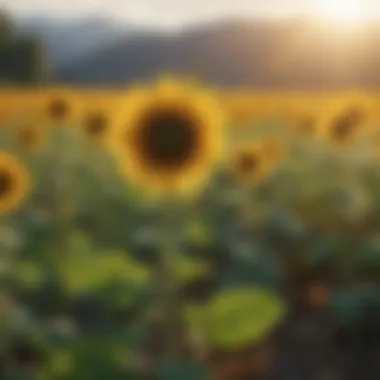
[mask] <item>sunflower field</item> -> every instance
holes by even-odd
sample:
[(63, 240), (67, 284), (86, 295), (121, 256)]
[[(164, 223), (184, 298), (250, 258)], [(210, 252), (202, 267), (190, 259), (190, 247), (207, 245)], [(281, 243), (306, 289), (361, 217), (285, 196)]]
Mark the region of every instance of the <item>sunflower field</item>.
[(358, 90), (331, 93), (257, 92), (247, 89), (226, 91), (186, 78), (164, 76), (151, 83), (141, 83), (126, 89), (46, 88), (0, 88), (0, 379), (9, 380), (209, 380), (379, 380), (380, 371), (380, 95)]

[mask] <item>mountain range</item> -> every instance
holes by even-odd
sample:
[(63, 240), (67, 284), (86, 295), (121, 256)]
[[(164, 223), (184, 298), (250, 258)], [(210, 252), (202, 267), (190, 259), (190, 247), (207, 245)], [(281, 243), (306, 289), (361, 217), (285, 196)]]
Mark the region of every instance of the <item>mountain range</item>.
[(121, 36), (126, 36), (132, 29), (123, 24), (119, 24), (112, 20), (95, 16), (85, 18), (65, 19), (39, 15), (15, 20), (16, 30), (19, 35), (33, 35), (39, 38), (43, 43), (49, 55), (55, 73), (59, 71), (66, 66), (105, 46)]
[(85, 85), (124, 85), (138, 80), (151, 78), (162, 72), (170, 72), (195, 75), (222, 86), (254, 86), (259, 87), (324, 89), (328, 88), (361, 87), (375, 88), (380, 86), (380, 40), (380, 25), (372, 25), (357, 31), (341, 30), (308, 19), (282, 20), (232, 19), (194, 26), (175, 33), (161, 32), (140, 28), (133, 25), (118, 24), (106, 18), (92, 17), (84, 20), (61, 21), (41, 18), (32, 18), (19, 23), (20, 32), (37, 34), (44, 42), (52, 59), (54, 70), (54, 80)]

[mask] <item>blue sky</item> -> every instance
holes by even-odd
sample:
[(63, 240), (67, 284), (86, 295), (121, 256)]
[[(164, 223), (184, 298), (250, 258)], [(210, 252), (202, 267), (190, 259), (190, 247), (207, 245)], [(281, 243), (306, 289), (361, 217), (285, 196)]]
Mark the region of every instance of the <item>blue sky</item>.
[(122, 21), (131, 20), (135, 22), (153, 25), (180, 25), (196, 21), (202, 21), (221, 17), (239, 15), (249, 15), (282, 16), (303, 15), (312, 12), (320, 2), (325, 3), (345, 4), (352, 1), (367, 5), (373, 11), (380, 11), (380, 0), (0, 0), (0, 4), (13, 13), (21, 15), (30, 14), (44, 14), (65, 17), (81, 16), (88, 14), (95, 14), (109, 16)]

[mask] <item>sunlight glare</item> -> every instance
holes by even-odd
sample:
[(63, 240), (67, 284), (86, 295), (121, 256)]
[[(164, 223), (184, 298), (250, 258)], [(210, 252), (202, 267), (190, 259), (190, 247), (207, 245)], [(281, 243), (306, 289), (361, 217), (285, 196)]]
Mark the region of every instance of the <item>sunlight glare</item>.
[(314, 15), (322, 20), (334, 23), (353, 25), (356, 24), (363, 24), (371, 19), (371, 12), (367, 5), (361, 0), (324, 0), (316, 2), (313, 11)]

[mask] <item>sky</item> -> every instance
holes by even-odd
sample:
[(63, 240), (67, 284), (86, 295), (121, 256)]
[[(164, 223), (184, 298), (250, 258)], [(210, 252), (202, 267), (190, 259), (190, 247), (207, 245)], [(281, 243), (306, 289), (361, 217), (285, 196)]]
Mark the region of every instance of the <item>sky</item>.
[(44, 15), (60, 17), (78, 17), (91, 14), (111, 17), (121, 21), (132, 21), (136, 23), (158, 26), (180, 26), (194, 22), (206, 21), (218, 18), (249, 15), (270, 17), (275, 16), (297, 16), (311, 13), (321, 5), (329, 6), (332, 2), (335, 8), (345, 7), (346, 4), (368, 8), (371, 14), (377, 14), (380, 22), (380, 0), (374, 0), (0, 0), (0, 7), (7, 9), (13, 14), (22, 16), (29, 15)]

